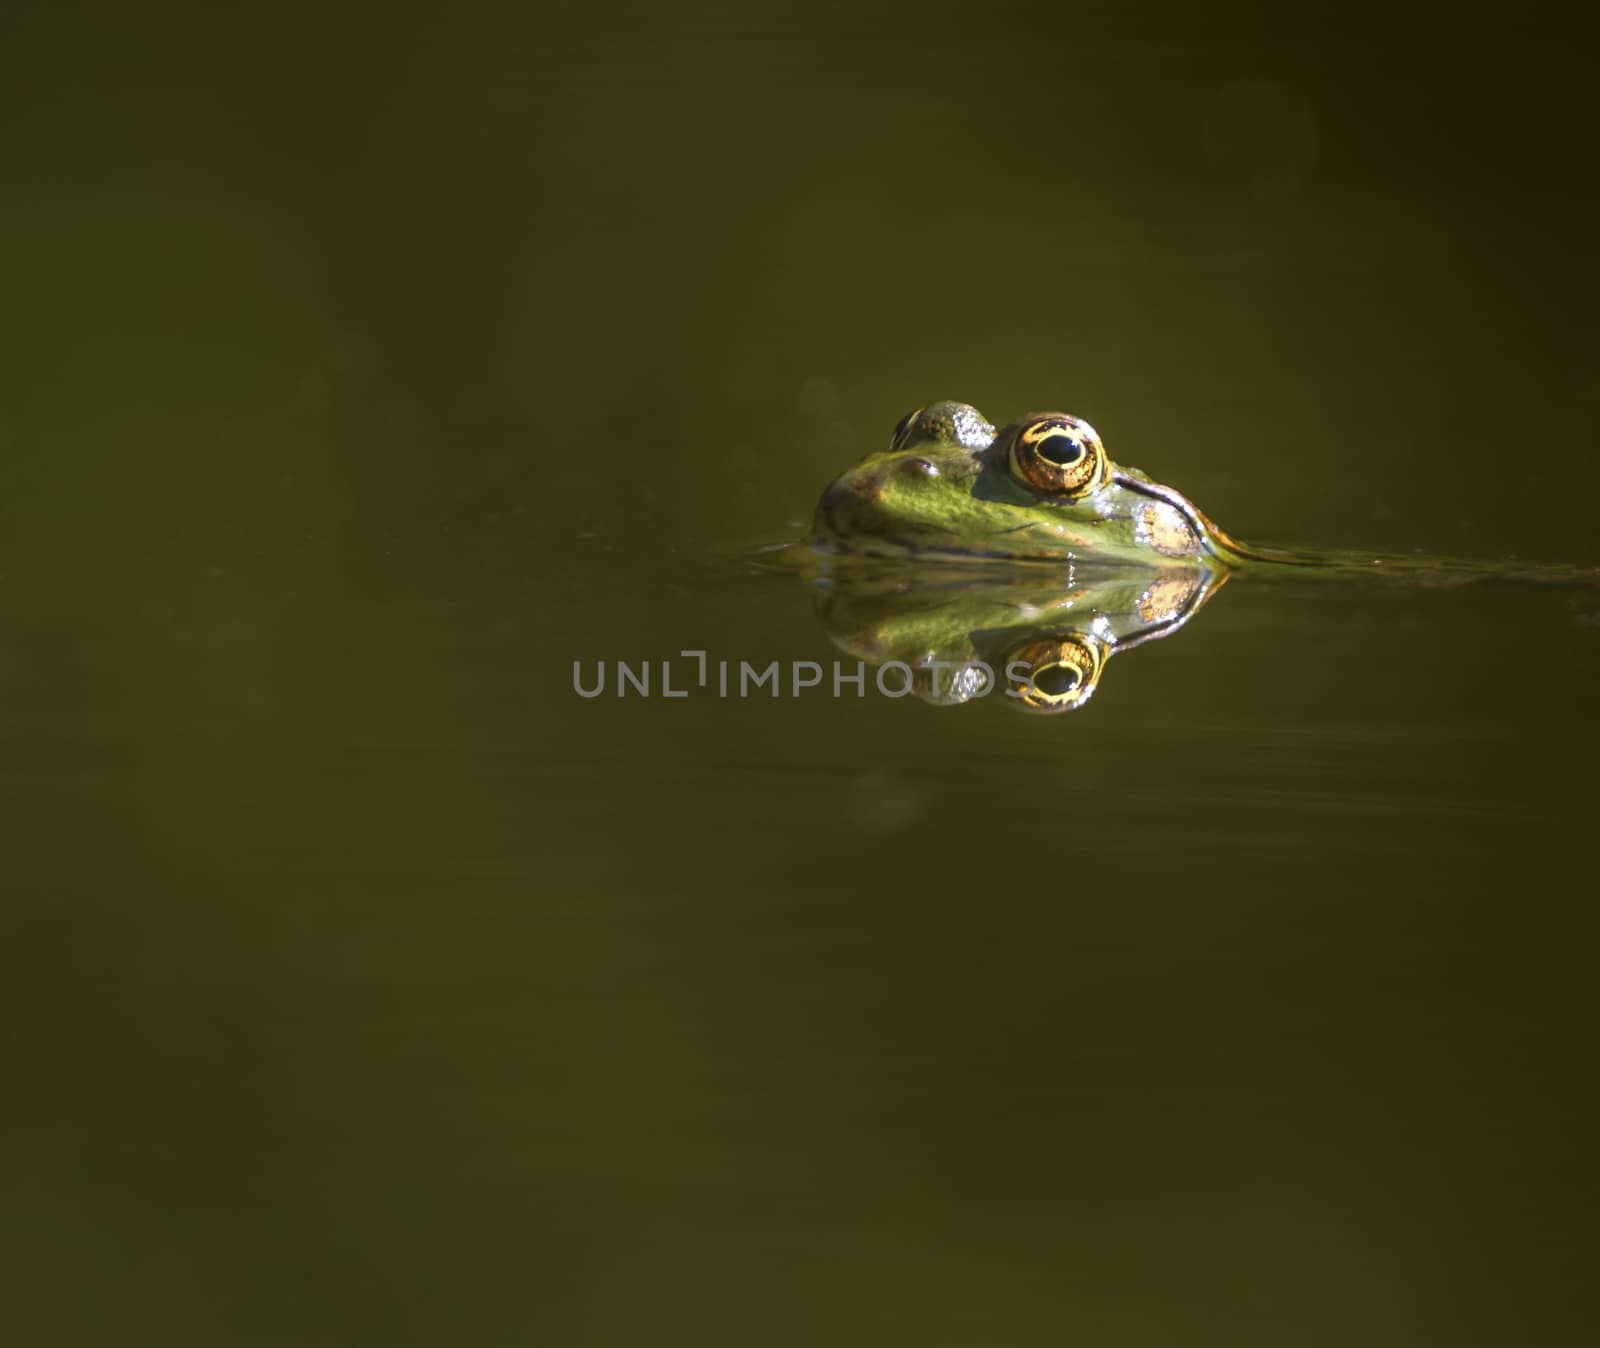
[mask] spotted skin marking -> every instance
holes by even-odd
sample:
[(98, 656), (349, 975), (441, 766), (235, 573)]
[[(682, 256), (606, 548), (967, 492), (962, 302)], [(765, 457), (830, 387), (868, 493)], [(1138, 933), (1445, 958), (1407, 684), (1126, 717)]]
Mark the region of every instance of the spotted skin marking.
[(1138, 600), (1137, 609), (1141, 622), (1151, 624), (1170, 621), (1186, 608), (1200, 586), (1199, 578), (1189, 575), (1164, 577), (1142, 592)]
[(1138, 537), (1160, 555), (1170, 558), (1193, 557), (1199, 549), (1199, 538), (1189, 522), (1178, 509), (1164, 502), (1151, 502), (1141, 508), (1138, 518)]

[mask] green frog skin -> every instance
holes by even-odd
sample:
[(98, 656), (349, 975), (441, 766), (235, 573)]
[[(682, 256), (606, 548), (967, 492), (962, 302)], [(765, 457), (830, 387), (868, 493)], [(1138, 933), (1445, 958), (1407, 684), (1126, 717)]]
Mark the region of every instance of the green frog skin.
[(874, 556), (975, 557), (1151, 566), (1183, 561), (1226, 570), (1263, 555), (1230, 539), (1181, 494), (1109, 459), (1098, 433), (1085, 421), (1065, 413), (1034, 413), (997, 431), (974, 407), (958, 402), (939, 402), (910, 414), (897, 425), (888, 450), (873, 454), (834, 480), (817, 506), (811, 543), (817, 550)]

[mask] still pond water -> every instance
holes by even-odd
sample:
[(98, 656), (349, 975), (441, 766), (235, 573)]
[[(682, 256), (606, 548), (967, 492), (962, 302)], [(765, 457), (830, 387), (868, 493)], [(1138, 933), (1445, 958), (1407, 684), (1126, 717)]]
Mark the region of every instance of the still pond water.
[(1593, 1331), (1596, 717), (1600, 589), (1500, 582), (1439, 587), (1239, 578), (1179, 630), (1108, 662), (1091, 702), (1062, 717), (878, 695), (577, 697), (573, 662), (842, 660), (836, 613), (805, 579), (750, 566), (748, 547), (797, 536), (821, 487), (919, 403), (965, 397), (999, 419), (1054, 405), (1092, 418), (1115, 456), (1179, 487), (1243, 538), (1595, 565), (1594, 206), (1561, 170), (1567, 86), (1534, 78), (1551, 53), (1501, 53), (1516, 78), (1464, 88), (1423, 50), (1384, 49), (1367, 104), (1347, 98), (1349, 64), (1312, 46), (1112, 44), (1081, 60), (1075, 101), (1024, 81), (1010, 97), (934, 97), (928, 71), (1015, 69), (1034, 48), (699, 39), (655, 50), (566, 33), (528, 79), (534, 34), (507, 31), (280, 60), (292, 79), (178, 73), (167, 57), (112, 50), (26, 90), (38, 135), (17, 150), (7, 350), (0, 420), (5, 525), (0, 737), (13, 974), (7, 1342), (45, 1345), (974, 1344), (1478, 1345), (1582, 1343)]

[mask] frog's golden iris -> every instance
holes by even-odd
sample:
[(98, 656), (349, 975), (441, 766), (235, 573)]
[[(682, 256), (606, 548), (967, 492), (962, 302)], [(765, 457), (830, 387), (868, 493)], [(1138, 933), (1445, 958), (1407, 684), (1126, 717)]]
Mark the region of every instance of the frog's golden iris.
[(1041, 414), (1018, 423), (1008, 453), (1014, 476), (1035, 490), (1056, 498), (1077, 499), (1098, 490), (1110, 479), (1110, 464), (1102, 443), (1092, 425), (1065, 413)]
[(1008, 673), (1014, 673), (1017, 664), (1027, 668), (1027, 680), (1014, 684), (1011, 691), (1020, 701), (1023, 710), (1053, 713), (1071, 709), (1088, 700), (1096, 688), (1105, 659), (1104, 647), (1094, 638), (1075, 633), (1034, 640), (1015, 652), (1007, 666)]

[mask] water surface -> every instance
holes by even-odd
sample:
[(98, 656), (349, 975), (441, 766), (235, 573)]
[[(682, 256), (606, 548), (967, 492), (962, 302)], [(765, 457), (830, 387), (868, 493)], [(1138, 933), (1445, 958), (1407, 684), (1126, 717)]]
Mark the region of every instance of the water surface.
[[(244, 50), (203, 24), (165, 46), (133, 32), (16, 77), (6, 198), (9, 272), (0, 395), (0, 790), (9, 822), (11, 1213), (3, 1323), (19, 1344), (774, 1343), (1380, 1345), (1580, 1342), (1592, 1317), (1595, 714), (1600, 607), (1584, 588), (1231, 582), (1181, 633), (1115, 659), (1090, 706), (1057, 719), (880, 697), (576, 697), (573, 660), (832, 660), (804, 581), (743, 566), (739, 548), (798, 535), (823, 484), (920, 402), (964, 397), (1000, 419), (1052, 405), (1092, 418), (1114, 456), (1177, 486), (1243, 538), (1595, 564), (1594, 215), (1577, 55), (1507, 40), (1490, 79), (1437, 44), (1098, 40), (1046, 29), (960, 43), (882, 31), (542, 29), (509, 15), (444, 34), (399, 15), (381, 41), (296, 23)], [(1073, 84), (1022, 77), (1045, 53)]]

